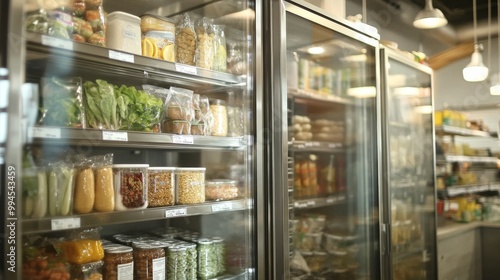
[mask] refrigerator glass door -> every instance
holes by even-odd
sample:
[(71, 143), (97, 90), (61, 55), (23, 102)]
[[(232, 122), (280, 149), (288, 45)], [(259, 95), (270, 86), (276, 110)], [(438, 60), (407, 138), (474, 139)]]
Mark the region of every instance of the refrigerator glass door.
[(286, 16), (287, 109), (288, 137), (288, 189), (290, 210), (289, 215), (289, 251), (291, 279), (378, 279), (379, 268), (378, 227), (377, 143), (376, 127), (377, 87), (376, 83), (378, 51), (376, 41), (341, 26), (318, 15), (288, 5)]
[[(257, 211), (253, 206), (257, 195), (257, 175), (255, 135), (256, 102), (255, 63), (259, 58), (255, 51), (257, 31), (255, 1), (160, 0), (156, 1), (78, 0), (67, 1), (10, 1), (21, 7), (12, 18), (24, 20), (23, 24), (10, 26), (23, 35), (19, 46), (25, 55), (9, 53), (8, 60), (24, 66), (11, 74), (22, 93), (10, 93), (22, 106), (10, 106), (5, 113), (13, 116), (9, 138), (24, 140), (8, 143), (6, 158), (7, 178), (1, 177), (11, 188), (5, 200), (4, 223), (14, 223), (7, 235), (15, 236), (15, 244), (6, 239), (3, 257), (14, 253), (13, 261), (4, 266), (3, 279), (38, 279), (64, 275), (64, 279), (86, 278), (85, 271), (92, 268), (93, 277), (102, 278), (101, 273), (110, 273), (124, 279), (256, 279), (257, 249)], [(109, 249), (109, 242), (130, 247), (117, 253)], [(54, 247), (47, 238), (63, 240)], [(126, 266), (121, 270), (115, 266), (117, 260)], [(0, 107), (0, 121), (5, 112)], [(86, 265), (103, 260), (103, 264)], [(96, 254), (84, 255), (88, 250)]]
[(393, 279), (431, 279), (436, 276), (436, 245), (434, 169), (434, 142), (432, 106), (432, 74), (429, 68), (407, 60), (397, 55), (389, 55), (386, 62), (387, 74), (386, 82), (387, 90), (387, 122), (389, 180), (390, 212), (392, 268)]

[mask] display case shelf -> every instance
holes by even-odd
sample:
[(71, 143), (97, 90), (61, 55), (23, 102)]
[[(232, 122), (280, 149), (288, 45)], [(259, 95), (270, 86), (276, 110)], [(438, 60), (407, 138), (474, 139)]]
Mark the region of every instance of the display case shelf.
[(81, 129), (53, 127), (32, 127), (31, 132), (35, 143), (51, 144), (82, 145), (96, 145), (110, 147), (152, 148), (180, 148), (184, 149), (199, 148), (219, 148), (238, 149), (246, 146), (249, 141), (246, 137), (224, 137), (210, 136), (188, 135), (180, 135), (164, 133), (139, 132), (129, 131), (117, 131), (93, 129)]
[(438, 190), (438, 193), (443, 197), (454, 197), (471, 194), (479, 193), (489, 191), (495, 191), (500, 192), (500, 183), (494, 182), (496, 183), (491, 183), (471, 185), (465, 185), (449, 186), (444, 189), (440, 190)]
[(245, 85), (245, 80), (243, 76), (237, 76), (232, 74), (210, 70), (188, 65), (166, 61), (114, 50), (89, 44), (76, 42), (34, 33), (27, 33), (28, 45), (28, 49), (27, 62), (32, 64), (40, 61), (45, 64), (48, 57), (52, 56), (57, 57), (58, 66), (64, 66), (64, 61), (73, 66), (74, 61), (78, 60), (81, 67), (92, 70), (98, 68), (102, 72), (107, 71), (137, 78), (163, 80), (167, 78), (184, 81), (180, 83), (191, 84), (207, 84), (219, 86), (239, 86)]
[(436, 157), (436, 161), (441, 162), (464, 162), (485, 163), (489, 163), (496, 164), (498, 160), (496, 157), (492, 157), (472, 156), (452, 155), (441, 155)]
[(316, 198), (305, 199), (295, 200), (294, 204), (294, 208), (297, 209), (306, 209), (315, 208), (334, 205), (343, 203), (347, 201), (347, 196), (344, 194), (337, 194), (339, 195), (334, 195), (326, 197)]
[(38, 219), (23, 219), (22, 224), (24, 233), (28, 233), (47, 232), (57, 230), (63, 230), (73, 228), (82, 228), (115, 224), (120, 224), (164, 219), (171, 218), (210, 214), (224, 212), (244, 210), (251, 209), (252, 205), (251, 200), (247, 199), (215, 202), (207, 202), (202, 204), (190, 205), (179, 205), (155, 208), (149, 208), (141, 210), (118, 211), (102, 213), (92, 213), (88, 214), (63, 217), (50, 217)]
[(332, 95), (313, 91), (294, 88), (288, 88), (288, 95), (296, 99), (296, 100), (300, 100), (306, 102), (311, 102), (323, 104), (323, 106), (328, 106), (332, 104), (332, 103), (337, 104), (353, 104), (353, 102), (348, 99), (337, 96)]
[(441, 134), (455, 136), (472, 136), (479, 137), (494, 138), (487, 132), (477, 130), (473, 130), (465, 128), (451, 126), (449, 125), (444, 125), (440, 126), (437, 126), (435, 129), (436, 133)]

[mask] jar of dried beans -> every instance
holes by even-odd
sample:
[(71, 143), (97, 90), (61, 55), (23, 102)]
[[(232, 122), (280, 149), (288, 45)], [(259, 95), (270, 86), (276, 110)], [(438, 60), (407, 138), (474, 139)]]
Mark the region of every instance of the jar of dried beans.
[(205, 174), (206, 168), (177, 168), (175, 172), (176, 176), (176, 204), (192, 204), (201, 203), (205, 202)]
[(175, 201), (174, 180), (174, 175), (175, 167), (148, 167), (148, 207), (152, 207), (169, 206), (174, 205)]

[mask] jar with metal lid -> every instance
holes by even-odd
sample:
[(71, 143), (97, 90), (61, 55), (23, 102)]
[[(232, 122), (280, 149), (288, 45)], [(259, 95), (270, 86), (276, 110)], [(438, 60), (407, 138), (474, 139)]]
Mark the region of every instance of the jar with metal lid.
[(209, 239), (204, 238), (197, 241), (198, 261), (198, 277), (202, 279), (209, 279), (215, 277), (217, 274), (217, 262), (216, 251), (213, 240)]
[(103, 280), (133, 279), (134, 272), (134, 264), (133, 251), (132, 247), (121, 245), (123, 246), (115, 246), (109, 247), (105, 249), (104, 265), (103, 270)]
[(148, 280), (165, 279), (165, 253), (164, 248), (153, 245), (145, 243), (134, 243), (133, 258), (134, 256), (134, 279), (139, 280)]
[(228, 130), (228, 118), (226, 105), (223, 100), (215, 99), (210, 99), (210, 110), (212, 114), (213, 118), (212, 131), (212, 136), (227, 136)]
[(186, 242), (181, 245), (186, 248), (186, 260), (187, 266), (186, 275), (186, 279), (194, 280), (197, 279), (197, 253), (196, 244), (188, 242)]

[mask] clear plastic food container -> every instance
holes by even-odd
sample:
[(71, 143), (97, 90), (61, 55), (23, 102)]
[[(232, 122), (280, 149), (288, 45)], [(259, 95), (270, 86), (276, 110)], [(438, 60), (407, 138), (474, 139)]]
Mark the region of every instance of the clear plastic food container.
[(141, 40), (141, 19), (133, 14), (117, 11), (111, 13), (107, 16), (106, 43), (107, 47), (139, 55), (142, 53)]
[(147, 177), (149, 164), (113, 164), (113, 170), (115, 190), (115, 210), (142, 209), (147, 208), (148, 204), (148, 181)]
[(144, 46), (142, 50), (143, 55), (172, 62), (175, 62), (175, 25), (167, 18), (154, 15), (145, 15), (141, 17), (141, 30), (143, 33), (142, 45)]
[(94, 262), (83, 264), (73, 264), (71, 268), (71, 273), (72, 279), (90, 280), (103, 279), (102, 269), (103, 267), (103, 261), (96, 261), (98, 262)]
[(148, 207), (170, 206), (175, 204), (175, 179), (174, 172), (176, 168), (174, 167), (148, 167)]
[(219, 179), (217, 180), (207, 180), (205, 183), (205, 198), (208, 200), (213, 200), (217, 201), (224, 200), (228, 200), (236, 198), (238, 195), (238, 189), (237, 185), (238, 181), (236, 180)]
[(302, 251), (309, 252), (319, 250), (321, 243), (322, 235), (324, 234), (320, 233), (298, 233), (296, 236), (296, 245), (297, 249)]
[(176, 189), (175, 187), (176, 195), (176, 204), (192, 204), (201, 203), (205, 202), (205, 176), (206, 168), (178, 168), (175, 170), (176, 178)]

